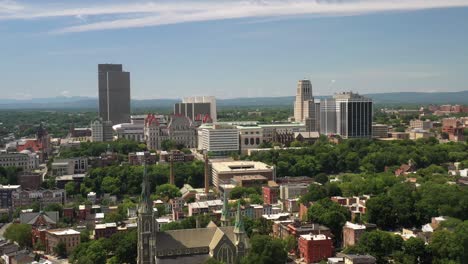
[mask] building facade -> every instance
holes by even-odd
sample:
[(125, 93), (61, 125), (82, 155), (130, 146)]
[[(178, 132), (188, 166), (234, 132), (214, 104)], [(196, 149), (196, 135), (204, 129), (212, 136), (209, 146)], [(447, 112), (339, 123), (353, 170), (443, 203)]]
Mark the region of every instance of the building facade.
[(251, 161), (233, 161), (229, 162), (213, 162), (211, 166), (212, 168), (212, 181), (214, 186), (219, 189), (221, 185), (226, 184), (230, 184), (232, 179), (234, 176), (255, 175), (260, 175), (265, 177), (269, 180), (274, 180), (275, 176), (275, 172), (273, 167), (261, 162)]
[(371, 138), (372, 136), (373, 104), (372, 99), (350, 92), (345, 92), (333, 95), (336, 102), (337, 110), (337, 132), (344, 138)]
[(29, 206), (35, 202), (39, 202), (43, 206), (56, 203), (64, 205), (66, 201), (66, 197), (65, 190), (61, 189), (52, 189), (50, 190), (17, 190), (12, 193), (12, 197), (13, 207), (16, 208), (25, 206)]
[(124, 72), (121, 64), (98, 64), (98, 82), (99, 104), (99, 116), (104, 121), (110, 121), (114, 124), (126, 123), (129, 122), (130, 116), (130, 72)]
[(145, 135), (145, 139), (148, 149), (153, 150), (158, 150), (162, 149), (162, 143), (167, 140), (172, 140), (178, 145), (182, 145), (187, 148), (197, 148), (197, 130), (194, 124), (188, 117), (182, 116), (178, 116), (174, 115), (170, 116), (168, 124), (161, 124), (154, 114), (149, 114), (145, 120), (145, 127), (144, 131)]
[(32, 153), (28, 150), (24, 150), (20, 152), (0, 152), (0, 167), (15, 167), (20, 168), (24, 171), (30, 171), (38, 168), (40, 159), (38, 154)]
[(21, 188), (21, 186), (19, 185), (0, 185), (0, 208), (9, 208), (13, 207), (13, 193), (18, 192)]
[(198, 147), (199, 150), (204, 150), (214, 155), (221, 156), (239, 152), (239, 133), (237, 127), (230, 125), (215, 124), (213, 125), (202, 125), (198, 130), (198, 138), (199, 142)]
[(304, 260), (305, 263), (317, 263), (323, 260), (325, 260), (334, 255), (334, 251), (333, 242), (332, 238), (326, 236), (322, 234), (315, 235), (308, 234), (304, 235), (301, 235), (298, 240), (298, 248), (301, 256)]
[(54, 229), (52, 230), (48, 230), (46, 234), (46, 252), (50, 254), (50, 253), (54, 253), (54, 249), (61, 243), (65, 244), (66, 251), (69, 255), (73, 250), (74, 248), (80, 244), (80, 232), (72, 229)]
[(91, 122), (91, 126), (92, 136), (91, 138), (92, 142), (108, 142), (113, 141), (113, 134), (112, 121), (103, 121), (103, 119), (98, 118)]
[(181, 103), (176, 103), (174, 106), (174, 115), (181, 115), (185, 116), (189, 118), (194, 122), (199, 123), (210, 123), (217, 122), (217, 118), (216, 99), (214, 96), (198, 96), (194, 97), (185, 97)]

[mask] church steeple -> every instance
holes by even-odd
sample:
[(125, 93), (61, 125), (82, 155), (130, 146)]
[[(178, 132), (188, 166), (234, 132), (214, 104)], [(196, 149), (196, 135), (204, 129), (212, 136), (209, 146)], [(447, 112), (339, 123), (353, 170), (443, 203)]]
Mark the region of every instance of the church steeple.
[(144, 170), (142, 186), (141, 199), (139, 207), (139, 213), (152, 213), (152, 207), (150, 197), (150, 186), (148, 177), (147, 172), (146, 164), (144, 161)]
[(223, 205), (221, 219), (221, 225), (222, 227), (229, 226), (229, 210), (228, 205), (227, 192), (228, 191), (224, 190), (223, 197)]
[(150, 186), (149, 179), (147, 173), (146, 163), (144, 163), (144, 171), (142, 185), (142, 191), (141, 196), (140, 203), (138, 207), (138, 222), (137, 226), (138, 230), (138, 247), (137, 264), (154, 264), (154, 255), (156, 244), (155, 234), (157, 230), (157, 226), (156, 221), (157, 213), (153, 211), (152, 203), (150, 197)]
[(245, 233), (244, 226), (244, 224), (241, 216), (240, 201), (238, 201), (237, 211), (236, 215), (235, 226), (234, 233), (238, 234)]
[(240, 201), (238, 201), (237, 211), (236, 216), (234, 231), (235, 239), (236, 254), (238, 259), (240, 259), (247, 254), (248, 251), (250, 247), (247, 235), (244, 228), (244, 224), (241, 215)]

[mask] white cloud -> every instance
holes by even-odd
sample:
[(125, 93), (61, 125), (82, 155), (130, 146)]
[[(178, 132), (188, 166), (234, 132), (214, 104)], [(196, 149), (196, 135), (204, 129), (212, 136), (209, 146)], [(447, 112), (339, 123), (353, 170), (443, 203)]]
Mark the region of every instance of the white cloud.
[(0, 15), (5, 14), (10, 14), (18, 12), (22, 10), (23, 8), (24, 7), (20, 5), (14, 1), (10, 0), (0, 0)]
[(263, 18), (261, 19), (292, 17), (300, 15), (323, 16), (345, 16), (358, 15), (381, 12), (409, 11), (426, 9), (443, 8), (468, 7), (468, 0), (346, 0), (342, 1), (298, 0), (271, 0), (255, 1), (215, 0), (153, 1), (125, 3), (99, 4), (88, 4), (88, 6), (78, 6), (70, 4), (54, 5), (43, 4), (39, 5), (20, 5), (9, 0), (5, 1), (0, 1), (0, 19), (39, 19), (59, 17), (74, 18), (86, 18), (85, 24), (81, 19), (79, 25), (69, 26), (53, 31), (57, 33), (64, 33), (155, 26), (192, 22), (248, 18)]
[(61, 90), (60, 94), (65, 97), (69, 97), (70, 95), (70, 91), (66, 90), (62, 91)]

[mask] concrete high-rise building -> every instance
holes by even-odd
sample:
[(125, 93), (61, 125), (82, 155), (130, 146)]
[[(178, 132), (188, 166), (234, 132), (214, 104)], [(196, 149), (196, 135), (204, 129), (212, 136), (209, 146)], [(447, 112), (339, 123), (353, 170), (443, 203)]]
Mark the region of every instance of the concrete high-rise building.
[(112, 122), (110, 121), (104, 121), (100, 118), (98, 118), (91, 122), (92, 140), (92, 142), (108, 142), (113, 141), (113, 133)]
[(194, 122), (206, 123), (217, 122), (216, 98), (213, 96), (197, 96), (195, 97), (185, 97), (181, 103), (176, 103), (174, 106), (174, 115), (183, 115), (190, 118)]
[(114, 124), (127, 123), (130, 121), (130, 73), (122, 70), (122, 64), (98, 64), (98, 80), (99, 102), (99, 115), (103, 121), (110, 121)]
[(312, 86), (310, 81), (308, 80), (299, 80), (297, 85), (296, 98), (294, 105), (294, 117), (296, 122), (304, 122), (308, 115), (307, 116), (310, 101), (313, 100), (312, 91)]
[(320, 107), (315, 101), (312, 92), (312, 86), (310, 80), (299, 80), (297, 85), (296, 98), (294, 105), (294, 117), (296, 122), (305, 123), (307, 131), (318, 131), (320, 123), (319, 122), (319, 113)]
[(327, 98), (320, 101), (320, 133), (322, 134), (329, 135), (336, 134), (337, 132), (337, 110), (336, 101), (332, 98)]
[(337, 112), (337, 132), (344, 138), (371, 138), (372, 136), (373, 104), (372, 99), (351, 92), (335, 93), (334, 98), (336, 102)]

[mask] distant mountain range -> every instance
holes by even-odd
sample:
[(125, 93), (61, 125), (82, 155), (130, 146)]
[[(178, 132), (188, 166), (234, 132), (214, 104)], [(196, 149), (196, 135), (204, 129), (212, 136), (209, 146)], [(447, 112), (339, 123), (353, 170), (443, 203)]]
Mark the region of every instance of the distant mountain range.
[[(468, 104), (468, 90), (459, 92), (439, 92), (433, 93), (411, 92), (385, 93), (367, 94), (365, 95), (373, 99), (375, 103), (380, 104)], [(33, 109), (97, 109), (98, 105), (97, 98), (85, 97), (56, 97), (52, 98), (39, 98), (23, 100), (9, 99), (0, 99), (0, 109), (8, 110)], [(292, 106), (294, 100), (294, 96), (286, 96), (284, 97), (266, 97), (246, 98), (218, 99), (217, 102), (218, 107), (254, 107), (277, 106)], [(132, 107), (136, 109), (148, 108), (163, 109), (173, 108), (174, 103), (181, 101), (177, 99), (150, 99), (146, 100), (132, 100)]]

